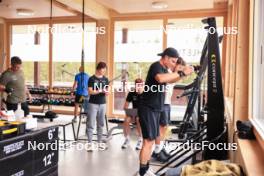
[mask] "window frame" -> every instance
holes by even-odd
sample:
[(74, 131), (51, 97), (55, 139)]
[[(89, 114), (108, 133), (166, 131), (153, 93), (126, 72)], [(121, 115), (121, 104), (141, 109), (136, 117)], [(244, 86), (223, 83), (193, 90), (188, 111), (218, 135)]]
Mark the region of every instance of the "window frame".
[[(23, 25), (21, 26), (30, 25), (49, 25), (49, 28), (51, 28), (56, 24), (63, 24), (76, 23), (80, 23), (80, 18), (77, 16), (72, 18), (66, 17), (54, 18), (52, 21), (48, 18), (31, 18), (24, 20), (26, 19), (20, 20), (22, 19), (7, 21), (6, 27), (7, 31), (6, 30), (7, 37), (6, 35), (7, 41), (7, 46), (6, 51), (7, 49), (7, 54), (6, 59), (7, 57), (6, 64), (4, 68), (5, 69), (7, 69), (10, 65), (11, 56), (12, 30), (12, 26), (18, 26)], [(53, 71), (54, 73), (53, 62), (53, 37), (51, 33), (49, 31), (49, 47), (48, 74), (48, 82), (47, 86), (53, 86), (54, 79), (53, 78)], [(97, 22), (95, 19), (87, 18), (86, 20), (85, 18), (85, 23), (94, 23), (97, 27)], [(98, 46), (95, 46), (95, 50), (96, 48)]]
[(262, 31), (264, 30), (264, 24), (263, 20), (264, 16), (264, 13), (262, 9), (264, 8), (264, 2), (260, 0), (255, 0), (254, 3), (253, 25), (253, 56), (252, 77), (252, 98), (251, 96), (252, 102), (252, 118), (250, 119), (252, 123), (263, 140), (264, 138), (264, 117), (260, 117), (263, 116), (264, 112), (263, 105), (264, 107), (264, 35)]

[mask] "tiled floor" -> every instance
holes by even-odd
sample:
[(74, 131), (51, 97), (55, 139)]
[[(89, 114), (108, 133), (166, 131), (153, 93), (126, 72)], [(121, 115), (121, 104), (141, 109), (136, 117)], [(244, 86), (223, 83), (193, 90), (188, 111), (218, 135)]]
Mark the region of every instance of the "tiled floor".
[[(137, 172), (139, 164), (138, 157), (140, 152), (135, 150), (136, 141), (136, 137), (135, 130), (132, 130), (131, 141), (130, 146), (126, 150), (120, 148), (124, 140), (123, 134), (114, 135), (111, 140), (107, 141), (108, 149), (104, 151), (98, 151), (88, 152), (84, 149), (78, 150), (77, 145), (82, 147), (82, 144), (86, 144), (86, 140), (81, 140), (75, 143), (73, 143), (73, 147), (68, 147), (64, 150), (60, 150), (59, 155), (59, 176), (118, 176), (133, 176)], [(60, 115), (53, 123), (69, 122), (72, 120), (73, 116)], [(72, 140), (73, 136), (72, 126), (70, 125), (66, 127), (66, 138)], [(85, 133), (86, 124), (81, 123), (80, 134), (80, 138), (86, 138)], [(61, 126), (59, 135), (60, 139), (63, 139), (63, 132)], [(122, 133), (122, 129), (118, 129), (112, 133)], [(75, 127), (75, 131), (77, 131), (78, 122), (74, 124)], [(109, 123), (109, 128), (117, 125), (115, 124)], [(151, 167), (155, 170), (159, 167), (151, 165)], [(69, 145), (69, 142), (65, 143)], [(46, 122), (49, 124), (49, 121)], [(105, 131), (106, 134), (106, 128)]]
[[(85, 150), (77, 150), (76, 147), (72, 147), (65, 150), (60, 151), (59, 156), (59, 175), (62, 176), (97, 176), (131, 176), (137, 172), (138, 166), (138, 158), (139, 152), (135, 150), (136, 138), (132, 136), (131, 146), (124, 150), (120, 148), (124, 139), (122, 134), (113, 136), (111, 140), (108, 143), (108, 149), (104, 151), (98, 151), (88, 152)], [(66, 127), (67, 138), (72, 138), (72, 130), (71, 126)], [(81, 138), (84, 138), (85, 124), (81, 124), (80, 134)], [(78, 145), (85, 144), (85, 141), (80, 141)], [(72, 117), (66, 116), (62, 118), (70, 118)], [(62, 130), (59, 135), (62, 136)]]

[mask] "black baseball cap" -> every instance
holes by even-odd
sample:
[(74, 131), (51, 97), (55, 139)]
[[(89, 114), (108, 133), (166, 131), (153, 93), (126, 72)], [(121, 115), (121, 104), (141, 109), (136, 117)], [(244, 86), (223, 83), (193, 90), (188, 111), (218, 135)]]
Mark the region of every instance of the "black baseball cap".
[(176, 58), (180, 57), (178, 52), (175, 48), (169, 47), (170, 48), (166, 48), (163, 52), (158, 54), (158, 56), (162, 56), (163, 57), (167, 55), (167, 56), (171, 57)]

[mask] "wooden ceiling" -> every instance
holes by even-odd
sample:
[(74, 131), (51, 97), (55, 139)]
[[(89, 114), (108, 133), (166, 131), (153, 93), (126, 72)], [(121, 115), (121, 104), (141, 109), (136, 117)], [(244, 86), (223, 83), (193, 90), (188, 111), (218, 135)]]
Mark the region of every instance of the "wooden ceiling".
[(156, 12), (173, 11), (188, 10), (205, 9), (209, 9), (214, 7), (214, 0), (198, 0), (200, 1), (194, 0), (160, 0), (166, 2), (169, 6), (165, 9), (153, 9), (151, 4), (156, 0), (95, 0), (98, 2), (106, 6), (107, 7), (116, 11), (119, 13), (133, 13), (152, 12)]
[[(148, 13), (159, 13), (179, 11), (189, 11), (203, 9), (213, 9), (219, 7), (224, 4), (227, 5), (227, 0), (165, 0), (161, 0), (168, 4), (168, 8), (159, 10), (152, 8), (151, 3), (156, 0), (85, 0), (85, 11), (86, 15), (91, 17), (95, 19), (108, 19), (112, 14), (116, 15)], [(50, 17), (50, 0), (3, 0), (0, 3), (0, 17), (10, 19), (25, 18)], [(66, 16), (80, 16), (82, 9), (82, 0), (53, 0), (53, 17)], [(15, 11), (20, 8), (30, 9), (34, 11), (34, 15), (27, 17), (19, 16)]]

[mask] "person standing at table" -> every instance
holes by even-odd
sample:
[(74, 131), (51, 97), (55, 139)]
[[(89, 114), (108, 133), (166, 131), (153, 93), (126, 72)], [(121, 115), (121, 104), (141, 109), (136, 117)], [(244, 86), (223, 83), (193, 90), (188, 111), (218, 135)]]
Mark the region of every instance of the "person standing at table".
[(30, 110), (29, 109), (28, 104), (26, 101), (27, 96), (31, 102), (31, 96), (25, 84), (25, 80), (24, 73), (21, 68), (22, 66), (22, 61), (19, 57), (15, 56), (14, 55), (11, 59), (11, 67), (4, 71), (0, 77), (0, 85), (5, 87), (5, 89), (12, 89), (12, 92), (8, 94), (6, 101), (6, 104), (7, 110), (11, 110), (16, 111), (18, 107), (19, 103), (21, 105), (21, 109), (24, 111), (24, 115), (25, 117), (29, 114)]

